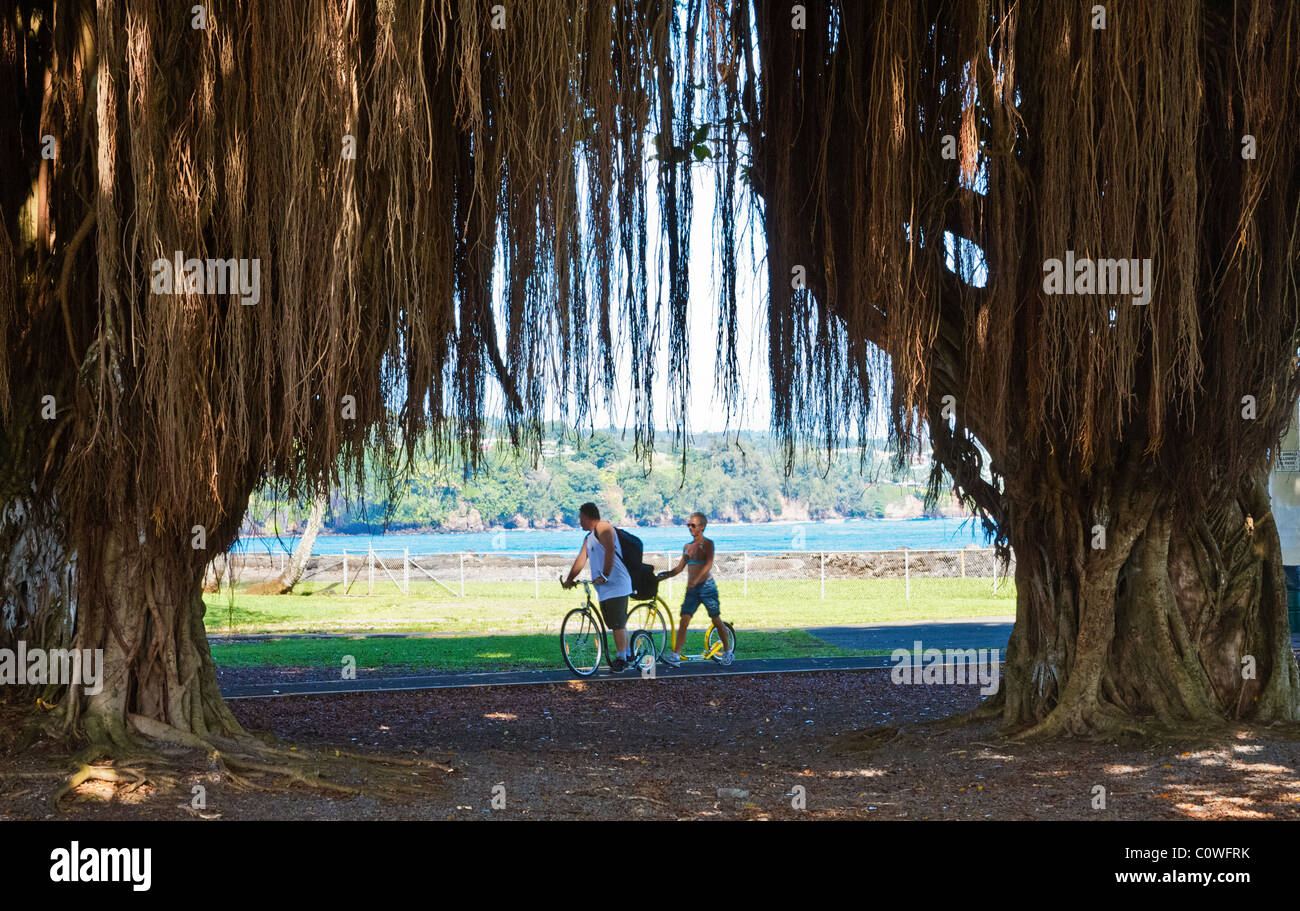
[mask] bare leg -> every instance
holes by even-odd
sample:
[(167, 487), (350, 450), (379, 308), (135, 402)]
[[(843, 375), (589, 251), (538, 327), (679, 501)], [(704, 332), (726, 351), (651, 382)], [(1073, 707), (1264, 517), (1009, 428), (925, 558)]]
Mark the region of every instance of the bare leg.
[(626, 651), (628, 643), (628, 634), (626, 628), (622, 628), (613, 630), (613, 635), (617, 651), (621, 654)]
[(679, 628), (673, 650), (680, 655), (683, 650), (687, 631), (693, 615), (689, 614), (683, 614), (680, 618)]
[(719, 635), (724, 651), (730, 651), (732, 646), (726, 627), (719, 613), (717, 617), (712, 618), (712, 622)]

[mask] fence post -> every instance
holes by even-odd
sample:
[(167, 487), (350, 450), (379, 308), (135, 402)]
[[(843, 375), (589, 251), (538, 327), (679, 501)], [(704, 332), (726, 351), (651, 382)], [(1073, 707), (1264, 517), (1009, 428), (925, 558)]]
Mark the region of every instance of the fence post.
[(961, 578), (965, 580), (966, 574), (966, 559), (965, 548), (960, 552), (961, 572)]
[(534, 560), (534, 571), (535, 593), (535, 600), (538, 600), (540, 596), (539, 591), (538, 559), (538, 556), (535, 552), (533, 556)]
[(368, 595), (373, 595), (375, 555), (373, 549), (373, 545), (371, 545), (368, 551)]
[(910, 549), (905, 547), (905, 600), (910, 600)]
[(280, 570), (282, 576), (286, 568), (286, 553), (282, 551), (281, 556), (281, 563)]
[(403, 574), (403, 593), (409, 595), (409, 548), (405, 548), (404, 551)]
[(748, 570), (748, 554), (746, 551), (743, 555), (743, 596), (747, 598)]
[(347, 551), (343, 549), (342, 556), (342, 593), (346, 595), (347, 593), (347, 568), (348, 562), (347, 555)]
[(993, 560), (993, 567), (992, 572), (993, 580), (992, 593), (996, 595), (997, 587), (997, 565), (996, 552), (995, 550)]
[(460, 555), (460, 595), (463, 599), (465, 595), (465, 586), (464, 565), (465, 555), (462, 551)]
[(820, 555), (821, 590), (821, 599), (825, 601), (825, 554), (823, 551)]

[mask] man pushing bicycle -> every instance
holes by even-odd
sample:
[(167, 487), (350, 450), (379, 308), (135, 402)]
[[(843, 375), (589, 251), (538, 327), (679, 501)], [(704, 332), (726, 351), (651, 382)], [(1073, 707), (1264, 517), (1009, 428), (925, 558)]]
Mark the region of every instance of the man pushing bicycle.
[(610, 522), (601, 519), (598, 507), (593, 503), (583, 503), (579, 510), (580, 525), (586, 533), (583, 544), (567, 578), (561, 580), (562, 587), (569, 589), (576, 585), (575, 578), (590, 561), (592, 581), (596, 587), (601, 611), (605, 624), (613, 633), (617, 653), (610, 663), (611, 671), (618, 672), (626, 669), (630, 656), (626, 626), (629, 595), (634, 591), (631, 577), (621, 558), (622, 554), (616, 531)]
[(688, 573), (687, 589), (680, 611), (679, 629), (672, 649), (666, 649), (659, 659), (671, 666), (680, 667), (682, 659), (679, 653), (685, 642), (688, 627), (698, 606), (704, 604), (724, 650), (718, 659), (722, 665), (731, 665), (734, 659), (732, 642), (720, 615), (720, 604), (717, 586), (711, 576), (715, 550), (713, 541), (702, 535), (708, 519), (701, 513), (697, 512), (688, 517), (688, 526), (693, 540), (685, 545), (680, 561), (674, 569), (656, 574), (661, 581), (679, 574), (685, 568)]

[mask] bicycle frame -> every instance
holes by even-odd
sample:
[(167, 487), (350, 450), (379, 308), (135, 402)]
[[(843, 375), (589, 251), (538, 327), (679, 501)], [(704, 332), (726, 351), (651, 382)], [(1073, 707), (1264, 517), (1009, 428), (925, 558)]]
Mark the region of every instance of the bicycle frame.
[[(662, 610), (668, 619), (669, 641), (665, 647), (671, 647), (677, 645), (675, 641), (678, 629), (671, 607), (657, 594), (653, 601), (647, 601), (641, 602), (629, 609), (629, 615), (637, 607), (645, 605), (657, 604), (658, 609)], [(724, 651), (720, 638), (712, 647), (708, 648), (701, 654), (678, 654), (684, 660), (711, 660)], [(707, 627), (706, 629), (706, 642), (707, 640)]]
[(586, 597), (585, 609), (595, 620), (602, 639), (603, 655), (606, 666), (612, 667), (613, 652), (609, 649), (609, 635), (598, 602), (593, 602), (590, 583), (586, 581), (579, 581), (584, 589)]
[[(601, 635), (604, 664), (612, 670), (615, 651), (610, 649), (610, 635), (603, 619), (603, 613), (600, 609), (598, 601), (593, 601), (590, 581), (576, 580), (576, 584), (581, 584), (584, 589), (586, 598), (585, 611), (594, 618)], [(629, 646), (635, 631), (627, 630)]]
[[(584, 589), (586, 601), (584, 610), (594, 618), (602, 640), (604, 663), (612, 669), (614, 651), (610, 649), (610, 637), (597, 601), (593, 601), (590, 581), (576, 580), (575, 584), (581, 584)], [(672, 610), (662, 597), (657, 595), (654, 599), (639, 602), (629, 606), (628, 613), (630, 617), (638, 607), (648, 606), (656, 610), (661, 610), (667, 619), (669, 641), (664, 647), (672, 646), (677, 633), (676, 620)], [(680, 654), (681, 660), (712, 660), (724, 651), (720, 637), (713, 645), (700, 654)], [(634, 634), (643, 630), (627, 629), (630, 643)], [(652, 634), (650, 630), (643, 631)]]
[(667, 618), (668, 634), (668, 641), (665, 647), (671, 647), (673, 644), (672, 640), (675, 635), (675, 622), (672, 611), (668, 604), (660, 596), (656, 595), (654, 599), (641, 601), (629, 606), (628, 613), (630, 617), (636, 609), (645, 606), (650, 606), (663, 611)]

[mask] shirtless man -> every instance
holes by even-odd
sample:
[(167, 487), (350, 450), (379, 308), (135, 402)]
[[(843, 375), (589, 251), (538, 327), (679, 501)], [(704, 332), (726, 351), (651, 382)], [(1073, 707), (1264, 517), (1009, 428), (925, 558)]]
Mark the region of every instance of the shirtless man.
[(687, 526), (694, 539), (685, 545), (681, 559), (675, 569), (657, 574), (661, 580), (673, 577), (685, 568), (688, 573), (687, 589), (680, 612), (680, 622), (673, 648), (665, 651), (660, 660), (672, 666), (680, 666), (682, 660), (679, 651), (684, 644), (688, 627), (698, 606), (703, 602), (724, 647), (720, 660), (723, 665), (730, 665), (733, 660), (733, 645), (720, 615), (720, 606), (717, 586), (711, 575), (715, 551), (714, 542), (702, 535), (708, 521), (703, 514), (696, 512), (689, 517)]

